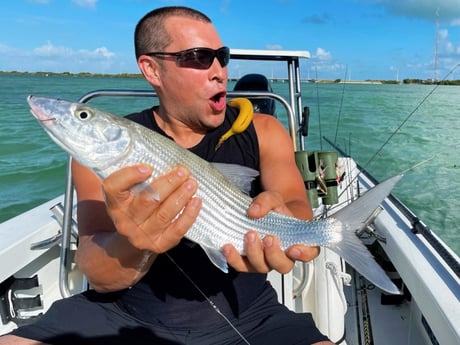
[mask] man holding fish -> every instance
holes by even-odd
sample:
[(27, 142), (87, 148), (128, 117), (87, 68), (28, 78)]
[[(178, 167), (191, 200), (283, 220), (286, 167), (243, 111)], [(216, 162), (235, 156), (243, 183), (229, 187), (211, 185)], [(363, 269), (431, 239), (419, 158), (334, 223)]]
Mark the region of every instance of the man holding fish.
[[(310, 344), (332, 344), (316, 328), (310, 314), (296, 314), (279, 304), (274, 290), (266, 280), (266, 273), (273, 269), (281, 273), (290, 272), (296, 260), (308, 261), (318, 256), (319, 248), (294, 244), (283, 252), (277, 237), (268, 235), (262, 238), (253, 230), (245, 235), (245, 256), (229, 243), (221, 248), (230, 269), (227, 274), (214, 266), (200, 246), (184, 237), (200, 213), (202, 201), (196, 194), (199, 185), (188, 169), (181, 165), (160, 176), (136, 194), (131, 190), (150, 177), (157, 167), (146, 164), (133, 165), (114, 172), (102, 181), (93, 171), (74, 160), (72, 168), (78, 199), (78, 218), (80, 238), (76, 261), (90, 283), (92, 290), (55, 303), (37, 323), (23, 327), (0, 339), (0, 344), (69, 344), (90, 344), (102, 342), (109, 344)], [(256, 113), (247, 130), (229, 139), (216, 149), (216, 142), (236, 118), (236, 110), (226, 106), (227, 66), (230, 56), (209, 18), (200, 12), (184, 7), (164, 7), (150, 12), (139, 21), (135, 34), (135, 46), (138, 65), (144, 76), (158, 94), (160, 105), (127, 117), (167, 137), (210, 162), (238, 164), (259, 171), (260, 175), (249, 192), (255, 199), (247, 211), (249, 218), (261, 218), (271, 211), (309, 220), (312, 215), (300, 174), (295, 164), (291, 139), (282, 125), (272, 116)]]

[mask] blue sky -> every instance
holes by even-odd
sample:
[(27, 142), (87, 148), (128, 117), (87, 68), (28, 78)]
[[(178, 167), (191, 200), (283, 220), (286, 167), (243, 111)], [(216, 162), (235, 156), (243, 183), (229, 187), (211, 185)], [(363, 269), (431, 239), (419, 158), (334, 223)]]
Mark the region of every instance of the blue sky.
[[(184, 5), (199, 9), (211, 17), (225, 44), (232, 48), (306, 50), (310, 52), (312, 58), (303, 63), (303, 77), (317, 77), (321, 79), (366, 79), (443, 78), (454, 69), (447, 79), (460, 79), (460, 68), (455, 68), (460, 62), (460, 0), (266, 0), (260, 1), (238, 0), (156, 0), (17, 0), (1, 2), (0, 41), (0, 71), (30, 71), (113, 73), (138, 73), (133, 51), (133, 30), (138, 20), (147, 12), (157, 7), (169, 5)], [(229, 76), (241, 75), (240, 64), (234, 63), (229, 66)], [(276, 77), (282, 77), (276, 65), (265, 72)], [(437, 71), (433, 70), (436, 35), (438, 56)]]

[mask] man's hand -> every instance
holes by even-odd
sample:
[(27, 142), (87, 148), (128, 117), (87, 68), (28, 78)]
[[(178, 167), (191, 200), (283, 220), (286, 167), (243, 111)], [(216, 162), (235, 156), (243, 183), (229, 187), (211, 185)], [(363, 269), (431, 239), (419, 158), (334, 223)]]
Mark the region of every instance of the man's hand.
[[(229, 264), (236, 270), (242, 272), (250, 272), (267, 273), (273, 269), (281, 273), (288, 273), (293, 267), (296, 260), (307, 262), (319, 255), (319, 247), (312, 247), (301, 245), (294, 245), (290, 247), (285, 251), (281, 249), (279, 239), (275, 236), (269, 235), (262, 239), (256, 231), (249, 231), (245, 237), (246, 256), (241, 256), (231, 243), (223, 246), (223, 251)], [(256, 197), (248, 210), (248, 216), (254, 218), (260, 218), (264, 216), (271, 210), (288, 215), (292, 215), (289, 209), (284, 203), (280, 194), (273, 192), (263, 192)]]
[(166, 174), (155, 179), (151, 184), (151, 188), (134, 195), (130, 190), (133, 186), (146, 180), (152, 174), (152, 168), (146, 165), (139, 165), (125, 168), (113, 173), (103, 181), (103, 189), (108, 211), (119, 233), (127, 238), (134, 247), (144, 250), (148, 250), (157, 254), (162, 253), (177, 245), (195, 220), (201, 207), (201, 200), (193, 197), (197, 189), (197, 184), (195, 180), (191, 179), (188, 170), (183, 167), (177, 167)]

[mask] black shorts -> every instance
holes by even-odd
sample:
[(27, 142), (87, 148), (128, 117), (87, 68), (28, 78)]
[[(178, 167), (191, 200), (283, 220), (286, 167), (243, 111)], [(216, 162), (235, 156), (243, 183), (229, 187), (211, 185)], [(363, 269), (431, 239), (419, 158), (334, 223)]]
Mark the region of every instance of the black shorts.
[(237, 320), (229, 320), (234, 328), (216, 312), (216, 319), (223, 319), (219, 326), (204, 327), (201, 329), (169, 328), (165, 325), (153, 324), (135, 319), (124, 311), (107, 295), (97, 293), (93, 291), (83, 293), (55, 302), (47, 312), (34, 324), (24, 326), (14, 330), (11, 334), (51, 344), (69, 344), (76, 345), (81, 344), (146, 345), (158, 344), (171, 345), (186, 344), (195, 345), (228, 344), (275, 345), (310, 344), (329, 339), (318, 331), (310, 313), (295, 313), (290, 311), (284, 306), (273, 302), (273, 296), (264, 295), (259, 297), (248, 310), (244, 311)]

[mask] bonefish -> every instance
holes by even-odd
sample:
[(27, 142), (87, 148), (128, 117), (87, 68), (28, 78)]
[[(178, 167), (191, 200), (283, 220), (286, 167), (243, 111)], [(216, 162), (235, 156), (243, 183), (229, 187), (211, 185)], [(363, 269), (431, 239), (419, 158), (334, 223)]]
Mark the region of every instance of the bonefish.
[[(154, 173), (145, 185), (178, 165), (186, 166), (198, 184), (196, 196), (202, 199), (202, 208), (196, 220), (186, 234), (187, 238), (199, 244), (207, 254), (210, 260), (224, 272), (228, 272), (228, 265), (221, 249), (224, 244), (231, 243), (244, 256), (244, 235), (250, 230), (257, 230), (262, 237), (269, 234), (278, 236), (283, 250), (295, 244), (327, 247), (336, 252), (353, 267), (375, 285), (390, 293), (399, 293), (399, 291), (355, 234), (356, 230), (362, 226), (366, 220), (390, 192), (402, 175), (395, 176), (381, 183), (350, 204), (328, 218), (314, 221), (307, 221), (273, 212), (260, 219), (249, 218), (246, 212), (252, 201), (232, 180), (231, 176), (254, 176), (254, 170), (234, 165), (209, 163), (165, 137), (134, 122), (90, 107), (85, 104), (29, 95), (28, 100), (32, 113), (52, 139), (78, 161), (91, 169), (101, 178), (105, 178), (113, 172), (123, 167), (140, 163), (146, 163), (154, 167)], [(240, 99), (241, 108), (246, 107), (244, 101)]]

